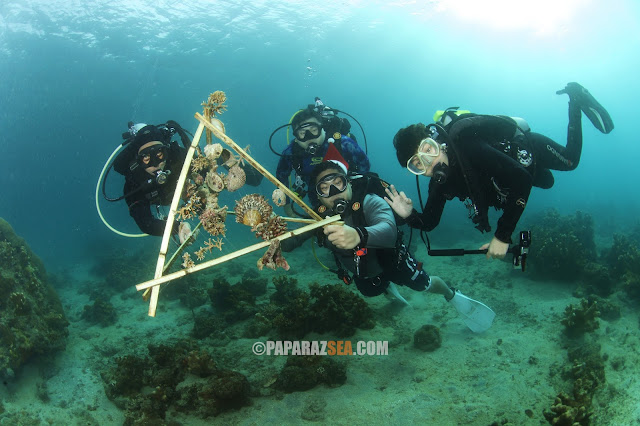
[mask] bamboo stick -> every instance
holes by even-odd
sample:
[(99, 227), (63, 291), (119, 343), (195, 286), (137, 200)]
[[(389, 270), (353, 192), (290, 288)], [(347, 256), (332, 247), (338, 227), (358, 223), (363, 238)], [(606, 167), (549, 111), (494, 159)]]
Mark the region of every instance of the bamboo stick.
[[(302, 223), (307, 223), (305, 224), (313, 223), (317, 222), (317, 220), (308, 218), (294, 217), (290, 217), (280, 216), (280, 218), (287, 222)], [(235, 211), (229, 210), (227, 210), (227, 214), (230, 215), (236, 215)], [(344, 223), (345, 222), (339, 221), (333, 224), (338, 225), (343, 225)]]
[[(181, 244), (171, 257), (165, 264), (163, 268), (163, 274), (168, 269), (169, 269), (177, 257), (186, 247), (189, 243), (190, 237), (185, 240), (185, 242)], [(147, 289), (143, 294), (143, 300), (148, 300), (151, 289)], [(192, 232), (191, 235), (195, 234), (202, 224), (202, 222), (199, 222)]]
[(200, 113), (196, 113), (195, 116), (199, 121), (219, 139), (234, 149), (237, 153), (241, 157), (262, 174), (266, 178), (280, 189), (297, 204), (312, 218), (316, 220), (321, 220), (322, 218), (312, 209), (307, 205), (292, 191), (255, 160), (230, 138), (216, 127), (212, 125), (210, 121), (205, 119)]
[[(202, 135), (204, 128), (202, 120), (198, 127), (188, 151), (177, 183), (167, 220), (160, 251), (154, 276), (157, 278), (162, 276), (164, 263), (167, 251), (172, 228), (185, 181), (190, 168), (191, 162), (197, 146)], [(159, 291), (159, 287), (153, 287), (151, 294), (148, 315), (154, 317), (156, 311)]]
[[(156, 277), (152, 280), (135, 285), (138, 292), (150, 288), (158, 288), (160, 284), (182, 277), (187, 275), (225, 262), (260, 249), (269, 246), (272, 241), (265, 241), (244, 248), (220, 257), (164, 276)], [(293, 230), (274, 238), (281, 241), (289, 238), (312, 230), (337, 221), (341, 219), (341, 215), (336, 215), (303, 227)]]

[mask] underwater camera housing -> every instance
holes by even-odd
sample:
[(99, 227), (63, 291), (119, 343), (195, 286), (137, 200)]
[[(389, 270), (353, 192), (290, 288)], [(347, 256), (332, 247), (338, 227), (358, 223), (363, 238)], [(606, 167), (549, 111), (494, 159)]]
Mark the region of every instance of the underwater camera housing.
[(519, 244), (512, 249), (513, 253), (513, 264), (514, 268), (520, 268), (524, 273), (526, 266), (526, 260), (529, 252), (529, 248), (531, 243), (531, 230), (525, 231), (520, 231)]

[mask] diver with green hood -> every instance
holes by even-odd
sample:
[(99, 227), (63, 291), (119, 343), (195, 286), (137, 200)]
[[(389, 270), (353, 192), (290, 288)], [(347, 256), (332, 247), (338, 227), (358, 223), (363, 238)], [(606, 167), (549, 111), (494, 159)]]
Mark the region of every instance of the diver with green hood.
[(489, 206), (503, 211), (492, 240), (480, 248), (487, 249), (487, 258), (502, 258), (507, 253), (513, 232), (527, 204), (532, 186), (547, 189), (553, 187), (554, 179), (551, 170), (567, 171), (574, 170), (580, 161), (582, 146), (582, 112), (601, 133), (609, 134), (615, 126), (606, 109), (580, 84), (572, 82), (556, 93), (569, 95), (569, 119), (566, 147), (543, 135), (532, 131), (523, 119), (504, 116), (480, 115), (452, 108), (435, 113), (436, 122), (428, 126), (419, 123), (400, 129), (396, 134), (393, 141), (399, 163), (413, 174), (430, 178), (428, 199), (421, 214), (414, 209), (412, 201), (402, 192), (391, 186), (385, 199), (398, 215), (407, 221), (408, 226), (429, 232), (438, 225), (446, 202), (458, 197), (469, 208), (469, 217), (481, 232), (491, 232), (488, 216)]

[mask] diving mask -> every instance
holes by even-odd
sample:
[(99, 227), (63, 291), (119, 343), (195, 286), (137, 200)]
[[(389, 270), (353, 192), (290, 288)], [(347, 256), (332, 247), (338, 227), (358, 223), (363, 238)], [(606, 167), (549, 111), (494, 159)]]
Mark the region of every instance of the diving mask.
[(166, 161), (167, 155), (167, 146), (160, 144), (156, 145), (150, 146), (140, 151), (137, 157), (137, 161), (139, 165), (145, 168), (153, 167), (157, 167), (164, 161)]
[(440, 145), (432, 138), (428, 137), (421, 141), (417, 151), (408, 161), (406, 166), (409, 171), (414, 174), (419, 175), (426, 174), (427, 168), (431, 166), (440, 153)]
[(294, 135), (296, 139), (302, 142), (305, 142), (309, 140), (317, 138), (320, 134), (322, 128), (320, 124), (312, 122), (304, 123), (294, 130)]
[(345, 175), (337, 173), (331, 173), (324, 177), (317, 183), (316, 188), (316, 192), (319, 197), (325, 198), (329, 198), (344, 192), (347, 188), (347, 178)]

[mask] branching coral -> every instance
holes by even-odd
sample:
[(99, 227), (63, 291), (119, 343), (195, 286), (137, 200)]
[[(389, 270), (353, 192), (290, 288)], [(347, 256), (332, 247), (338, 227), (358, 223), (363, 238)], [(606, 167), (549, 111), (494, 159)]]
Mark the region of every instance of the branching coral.
[(544, 415), (548, 422), (553, 425), (563, 426), (564, 425), (570, 426), (579, 425), (588, 425), (590, 413), (585, 405), (575, 400), (564, 393), (560, 393), (556, 398), (550, 410), (551, 411), (544, 411)]
[[(225, 132), (224, 125), (219, 119), (214, 117), (223, 113), (228, 108), (224, 104), (226, 101), (226, 94), (221, 91), (216, 91), (211, 93), (206, 101), (202, 103), (203, 109), (203, 116), (215, 126), (224, 133)], [(211, 132), (208, 128), (206, 131), (206, 139), (207, 145), (212, 144), (212, 136)]]
[(224, 206), (220, 208), (207, 208), (201, 213), (199, 218), (202, 223), (203, 228), (212, 236), (221, 235), (225, 235), (226, 229), (225, 223), (227, 212), (227, 208), (228, 207)]
[(566, 375), (573, 379), (572, 393), (569, 395), (563, 392), (557, 396), (550, 410), (545, 410), (543, 415), (551, 425), (586, 425), (590, 424), (592, 400), (596, 390), (604, 385), (606, 381), (604, 363), (604, 359), (600, 352), (600, 346), (596, 344), (581, 342), (568, 351), (568, 357), (571, 364), (566, 370)]
[(575, 215), (567, 216), (562, 216), (555, 210), (548, 210), (542, 218), (537, 220), (531, 227), (533, 237), (529, 259), (532, 271), (537, 275), (543, 277), (550, 277), (567, 280), (575, 280), (581, 277), (586, 263), (596, 261), (596, 250), (594, 238), (594, 226), (591, 215), (577, 211)]
[(620, 281), (625, 292), (632, 298), (637, 300), (640, 299), (640, 250), (634, 241), (630, 238), (626, 236), (618, 234), (614, 234), (614, 240), (611, 248), (604, 257), (614, 277)]
[(211, 93), (206, 101), (201, 104), (204, 108), (203, 112), (205, 117), (211, 117), (222, 114), (228, 108), (224, 104), (226, 101), (226, 94), (222, 91), (216, 91)]
[(115, 363), (102, 372), (107, 397), (126, 410), (125, 424), (166, 424), (167, 410), (173, 410), (183, 413), (191, 413), (199, 417), (205, 418), (218, 415), (225, 411), (239, 408), (250, 403), (249, 397), (251, 390), (248, 380), (240, 373), (220, 368), (210, 354), (187, 341), (170, 345), (148, 346), (148, 356), (127, 355), (116, 359)]
[(287, 232), (287, 226), (285, 221), (280, 216), (276, 216), (271, 218), (266, 222), (258, 223), (253, 229), (256, 233), (256, 237), (261, 238), (266, 241), (270, 240)]
[(210, 252), (211, 252), (213, 248), (217, 248), (221, 251), (222, 250), (222, 246), (224, 243), (222, 239), (223, 238), (217, 238), (216, 240), (212, 240), (210, 237), (209, 240), (205, 242), (205, 249)]
[(182, 266), (185, 269), (196, 265), (195, 264), (193, 260), (192, 260), (189, 253), (184, 253), (182, 257), (183, 257), (183, 261)]
[[(207, 156), (201, 156), (192, 159), (191, 165), (191, 169), (192, 173), (197, 173), (203, 170), (208, 170), (215, 167), (216, 165), (215, 161), (211, 161), (211, 159)], [(206, 153), (206, 148), (205, 151)]]
[(183, 206), (179, 208), (177, 214), (179, 220), (185, 220), (190, 219), (196, 216), (198, 211), (201, 207), (201, 202), (200, 198), (194, 193), (187, 202)]
[(572, 304), (566, 307), (565, 312), (565, 317), (561, 322), (566, 328), (567, 334), (573, 337), (581, 335), (587, 332), (593, 331), (599, 328), (599, 320), (598, 322), (599, 313), (596, 302), (594, 301), (589, 302), (587, 299), (581, 299), (579, 308), (575, 308)]

